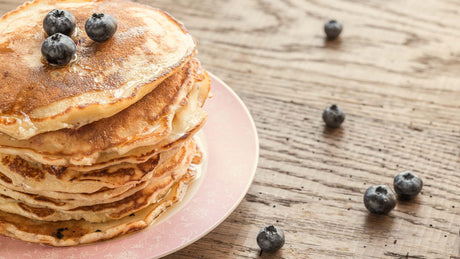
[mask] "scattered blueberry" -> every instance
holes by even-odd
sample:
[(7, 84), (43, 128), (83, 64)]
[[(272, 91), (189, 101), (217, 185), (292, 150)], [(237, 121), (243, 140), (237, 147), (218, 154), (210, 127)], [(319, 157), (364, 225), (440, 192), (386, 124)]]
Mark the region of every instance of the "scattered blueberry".
[(421, 178), (417, 175), (416, 174), (409, 171), (398, 174), (398, 175), (395, 176), (393, 185), (394, 185), (395, 192), (397, 193), (399, 198), (404, 199), (409, 199), (413, 198), (420, 193), (421, 190), (423, 186), (423, 182)]
[(109, 40), (113, 36), (117, 29), (117, 23), (114, 17), (110, 15), (101, 13), (95, 13), (85, 22), (85, 29), (88, 37), (97, 42), (103, 42)]
[(76, 25), (76, 20), (74, 16), (71, 12), (64, 10), (54, 9), (48, 13), (45, 17), (43, 21), (43, 27), (46, 33), (50, 36), (56, 33), (61, 33), (70, 36), (74, 32)]
[(76, 46), (73, 40), (69, 37), (65, 35), (60, 33), (56, 33), (49, 37), (44, 41), (42, 45), (41, 50), (43, 56), (50, 64), (59, 65), (64, 65), (69, 63), (73, 57), (76, 51)]
[(338, 128), (342, 124), (345, 119), (345, 113), (336, 105), (334, 104), (324, 110), (322, 117), (327, 126), (333, 128)]
[(261, 229), (257, 237), (257, 242), (262, 251), (269, 252), (274, 252), (278, 250), (284, 245), (285, 241), (285, 239), (284, 232), (280, 229), (274, 226), (269, 226)]
[(364, 195), (364, 202), (365, 206), (371, 213), (380, 214), (386, 214), (390, 212), (394, 208), (396, 204), (396, 199), (394, 194), (392, 190), (388, 187), (384, 185), (376, 185), (369, 187), (366, 191)]
[(324, 30), (328, 39), (329, 40), (333, 40), (337, 38), (340, 34), (342, 30), (342, 24), (335, 20), (331, 20), (327, 22), (326, 22), (324, 26)]

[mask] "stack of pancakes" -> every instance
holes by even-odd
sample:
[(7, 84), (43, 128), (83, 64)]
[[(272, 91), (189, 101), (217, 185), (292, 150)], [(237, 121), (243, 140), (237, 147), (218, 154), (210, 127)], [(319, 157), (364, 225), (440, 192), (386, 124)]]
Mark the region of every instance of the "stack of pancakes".
[[(195, 57), (196, 47), (194, 40), (181, 24), (164, 12), (147, 6), (125, 1), (55, 0), (38, 0), (24, 5), (2, 17), (0, 25), (0, 234), (18, 239), (57, 246), (66, 246), (105, 240), (147, 227), (157, 216), (176, 201), (180, 200), (187, 186), (196, 175), (195, 165), (200, 163), (202, 155), (194, 136), (204, 124), (207, 116), (202, 107), (209, 94), (210, 79)], [(70, 64), (62, 67), (51, 66), (41, 57), (40, 48), (46, 36), (42, 28), (42, 20), (51, 9), (68, 10), (76, 16), (77, 29), (72, 38), (77, 44), (76, 57)], [(113, 38), (103, 43), (92, 42), (84, 32), (84, 22), (94, 13), (106, 13), (116, 17), (118, 29)]]

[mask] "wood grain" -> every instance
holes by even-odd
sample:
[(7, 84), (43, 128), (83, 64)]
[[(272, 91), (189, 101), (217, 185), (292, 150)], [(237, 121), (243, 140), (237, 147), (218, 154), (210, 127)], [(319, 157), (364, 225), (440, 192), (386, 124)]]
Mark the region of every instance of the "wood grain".
[[(166, 258), (258, 258), (260, 252), (255, 240), (260, 227), (275, 224), (285, 230), (286, 245), (276, 254), (261, 254), (263, 258), (460, 258), (460, 0), (395, 0), (389, 1), (367, 0), (330, 1), (310, 0), (175, 0), (146, 0), (139, 1), (166, 10), (185, 23), (199, 42), (199, 57), (206, 68), (226, 81), (240, 96), (249, 108), (258, 128), (261, 152), (255, 180), (244, 200), (231, 216), (212, 232), (193, 244)], [(367, 187), (374, 184), (391, 184), (395, 174), (410, 169), (423, 177), (425, 184), (422, 195), (410, 202), (399, 202), (395, 210), (387, 216), (370, 215), (363, 206), (362, 196)], [(326, 129), (321, 119), (322, 109), (333, 103), (337, 104), (348, 114), (344, 125), (338, 130)], [(332, 18), (343, 22), (344, 30), (338, 41), (325, 41), (322, 27), (325, 21)], [(0, 9), (4, 12), (18, 5), (19, 0), (2, 0)]]

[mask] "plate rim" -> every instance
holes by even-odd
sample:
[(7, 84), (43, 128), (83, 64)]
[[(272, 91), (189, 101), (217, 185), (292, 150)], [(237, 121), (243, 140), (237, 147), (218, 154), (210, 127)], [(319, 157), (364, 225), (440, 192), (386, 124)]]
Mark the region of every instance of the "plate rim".
[[(198, 235), (192, 239), (182, 244), (176, 248), (157, 256), (151, 257), (151, 259), (159, 258), (167, 256), (172, 254), (194, 243), (211, 232), (216, 228), (230, 216), (235, 210), (239, 206), (251, 187), (254, 180), (257, 168), (258, 167), (260, 147), (257, 129), (254, 121), (247, 107), (241, 99), (231, 87), (227, 85), (224, 81), (212, 73), (208, 71), (206, 72), (211, 76), (211, 80), (214, 80), (220, 83), (232, 96), (239, 104), (243, 109), (246, 115), (250, 122), (252, 132), (254, 133), (255, 149), (255, 160), (253, 164), (253, 168), (251, 170), (251, 175), (250, 179), (245, 187), (243, 192), (241, 192), (240, 196), (232, 206), (223, 216), (210, 227), (205, 231)], [(211, 85), (211, 93), (212, 91), (212, 83)]]

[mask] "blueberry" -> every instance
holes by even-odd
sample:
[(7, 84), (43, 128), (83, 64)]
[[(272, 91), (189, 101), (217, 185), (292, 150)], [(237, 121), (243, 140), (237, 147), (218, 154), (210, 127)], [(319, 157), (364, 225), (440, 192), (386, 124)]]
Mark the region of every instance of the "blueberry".
[(76, 46), (73, 40), (69, 37), (65, 35), (60, 33), (56, 33), (49, 37), (44, 41), (42, 45), (41, 50), (43, 56), (50, 64), (59, 65), (64, 65), (69, 63), (73, 57), (76, 51)]
[(394, 208), (396, 204), (396, 200), (395, 195), (391, 189), (385, 185), (376, 185), (369, 187), (366, 191), (364, 195), (364, 202), (365, 206), (371, 213), (380, 214), (386, 214), (390, 212)]
[(410, 199), (414, 198), (417, 194), (419, 194), (423, 186), (423, 182), (421, 178), (417, 175), (409, 171), (398, 174), (398, 175), (395, 176), (393, 185), (394, 185), (395, 192), (397, 193), (399, 198), (402, 199)]
[(329, 40), (333, 40), (339, 36), (342, 30), (342, 25), (338, 22), (335, 20), (331, 20), (324, 24), (324, 30), (328, 39)]
[(97, 14), (95, 13), (85, 22), (85, 29), (88, 37), (97, 42), (103, 42), (109, 40), (113, 36), (117, 29), (117, 23), (114, 17), (110, 15), (101, 13)]
[(269, 226), (261, 229), (257, 237), (257, 242), (259, 246), (263, 251), (270, 252), (274, 252), (278, 250), (284, 245), (285, 241), (284, 232), (280, 229), (274, 226)]
[(76, 25), (76, 20), (74, 16), (71, 12), (64, 10), (54, 9), (48, 13), (45, 17), (43, 21), (43, 27), (46, 33), (50, 36), (56, 33), (61, 33), (70, 36), (74, 32)]
[(345, 119), (345, 115), (344, 112), (336, 105), (334, 104), (324, 110), (322, 117), (327, 126), (333, 128), (338, 128), (342, 124)]

